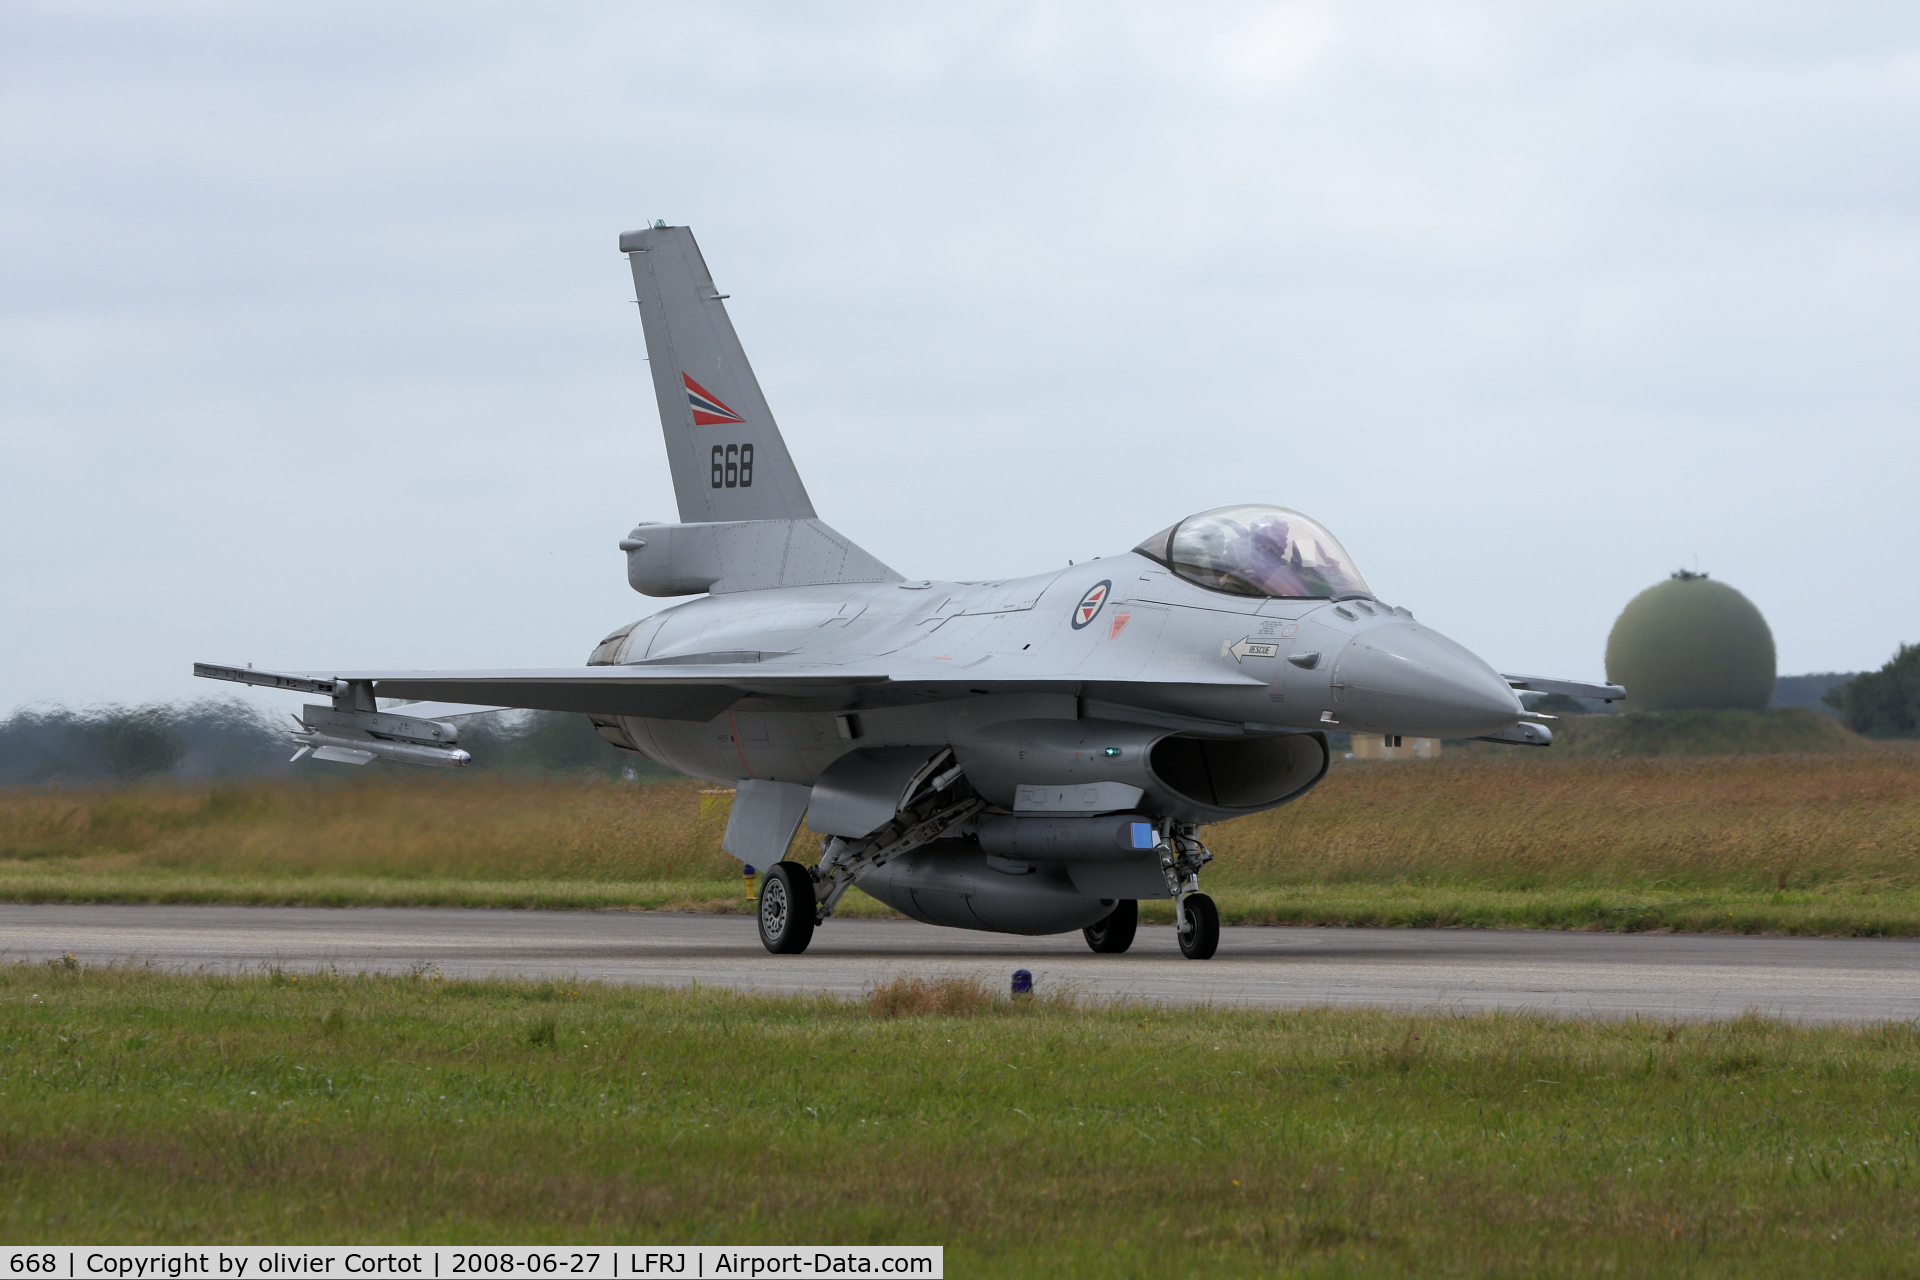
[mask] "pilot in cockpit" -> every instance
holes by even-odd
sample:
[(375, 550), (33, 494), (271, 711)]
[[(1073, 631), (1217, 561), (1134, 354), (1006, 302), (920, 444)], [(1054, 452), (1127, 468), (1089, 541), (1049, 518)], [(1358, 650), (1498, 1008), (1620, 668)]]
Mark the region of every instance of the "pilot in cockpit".
[(1277, 515), (1263, 515), (1251, 520), (1237, 550), (1242, 577), (1272, 597), (1297, 597), (1318, 594), (1310, 590), (1303, 573), (1302, 558), (1298, 543), (1291, 540), (1289, 522)]
[(1136, 550), (1172, 568), (1179, 576), (1205, 587), (1237, 595), (1288, 598), (1326, 599), (1350, 592), (1367, 593), (1366, 584), (1333, 536), (1310, 518), (1284, 507), (1252, 504), (1218, 509), (1191, 517), (1143, 542)]

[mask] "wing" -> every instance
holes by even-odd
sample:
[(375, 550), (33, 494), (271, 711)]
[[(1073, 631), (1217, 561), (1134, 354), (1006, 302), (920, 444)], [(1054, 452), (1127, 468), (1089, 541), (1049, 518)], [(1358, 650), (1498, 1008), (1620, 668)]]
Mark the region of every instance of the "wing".
[(653, 667), (605, 666), (571, 668), (434, 671), (389, 670), (285, 673), (212, 664), (195, 664), (194, 675), (299, 692), (344, 696), (356, 685), (366, 687), (370, 696), (499, 709), (512, 708), (697, 721), (709, 720), (751, 693), (818, 697), (886, 681), (886, 675), (829, 668), (788, 667), (776, 673), (751, 670), (761, 664), (685, 665)]
[[(969, 679), (929, 663), (912, 663), (890, 672), (846, 666), (745, 662), (722, 664), (673, 664), (458, 671), (384, 670), (288, 673), (196, 663), (195, 676), (346, 698), (358, 686), (367, 694), (363, 709), (372, 710), (372, 698), (392, 698), (497, 709), (514, 708), (705, 722), (749, 696), (851, 706), (910, 700), (926, 696), (957, 696), (975, 689), (995, 691), (1075, 691), (1088, 681), (1082, 673), (1024, 675), (1018, 680)], [(1221, 671), (1165, 683), (1256, 686), (1265, 682), (1239, 673)]]

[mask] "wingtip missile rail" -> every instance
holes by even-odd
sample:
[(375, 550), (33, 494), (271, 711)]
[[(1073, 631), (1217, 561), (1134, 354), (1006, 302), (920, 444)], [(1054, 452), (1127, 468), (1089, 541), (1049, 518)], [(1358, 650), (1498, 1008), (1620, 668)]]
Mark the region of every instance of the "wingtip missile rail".
[(453, 723), (375, 710), (370, 683), (315, 675), (276, 672), (196, 662), (194, 676), (333, 697), (333, 705), (307, 704), (296, 719), (294, 762), (310, 753), (319, 759), (362, 766), (376, 758), (417, 765), (458, 768), (471, 764), (471, 754), (457, 746), (458, 734)]
[(334, 678), (257, 670), (251, 667), (236, 667), (220, 664), (194, 663), (193, 673), (194, 677), (218, 679), (262, 687), (283, 689), (294, 692), (340, 696), (346, 692), (345, 683)]

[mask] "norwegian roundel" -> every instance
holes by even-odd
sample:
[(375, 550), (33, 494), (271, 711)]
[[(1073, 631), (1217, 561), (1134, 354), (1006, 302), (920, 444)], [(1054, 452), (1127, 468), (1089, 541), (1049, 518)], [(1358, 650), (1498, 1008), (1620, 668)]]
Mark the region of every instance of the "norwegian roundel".
[(1090, 625), (1099, 614), (1112, 590), (1111, 580), (1103, 580), (1090, 588), (1081, 598), (1074, 610), (1072, 617), (1072, 625), (1075, 630), (1082, 629)]

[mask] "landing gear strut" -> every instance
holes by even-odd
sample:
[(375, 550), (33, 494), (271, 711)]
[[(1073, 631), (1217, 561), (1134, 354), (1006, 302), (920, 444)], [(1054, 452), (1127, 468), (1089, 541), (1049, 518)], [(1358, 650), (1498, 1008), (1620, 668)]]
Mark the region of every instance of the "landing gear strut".
[(981, 810), (985, 803), (961, 780), (961, 771), (948, 750), (931, 759), (908, 789), (916, 797), (897, 811), (893, 819), (869, 836), (851, 840), (835, 835), (824, 840), (820, 863), (807, 872), (813, 889), (812, 905), (814, 922), (823, 923), (832, 916), (843, 895), (859, 876), (942, 836)]
[(851, 840), (835, 835), (824, 840), (821, 862), (812, 869), (790, 860), (773, 865), (762, 884), (758, 901), (759, 930), (764, 947), (773, 954), (797, 954), (806, 950), (816, 926), (832, 916), (843, 895), (859, 876), (940, 837), (982, 809), (985, 803), (965, 785), (950, 748), (929, 759), (905, 790), (914, 798), (897, 810), (893, 819), (868, 836)]
[(1212, 860), (1212, 855), (1198, 839), (1199, 824), (1174, 822), (1170, 827), (1165, 843), (1161, 846), (1163, 875), (1175, 901), (1175, 920), (1181, 952), (1187, 959), (1202, 960), (1211, 958), (1218, 949), (1220, 927), (1217, 907), (1209, 896), (1199, 892), (1198, 875), (1200, 868)]

